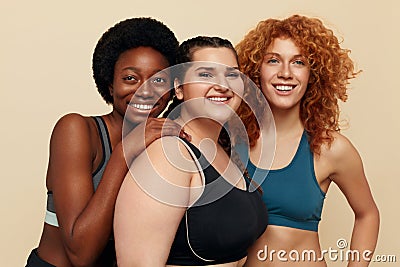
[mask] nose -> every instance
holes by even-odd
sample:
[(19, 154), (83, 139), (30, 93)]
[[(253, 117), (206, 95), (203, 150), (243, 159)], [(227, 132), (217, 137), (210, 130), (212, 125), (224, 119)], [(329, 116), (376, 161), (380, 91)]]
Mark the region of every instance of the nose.
[(218, 91), (224, 92), (230, 89), (229, 83), (224, 75), (219, 75), (217, 80), (216, 81), (213, 85), (213, 88)]
[(150, 98), (154, 97), (154, 90), (150, 83), (152, 83), (149, 81), (144, 81), (139, 87), (135, 93), (136, 96), (144, 98)]
[(287, 63), (283, 64), (282, 65), (277, 75), (278, 75), (279, 78), (287, 79), (291, 79), (292, 77), (292, 72), (289, 64), (288, 63), (286, 64)]

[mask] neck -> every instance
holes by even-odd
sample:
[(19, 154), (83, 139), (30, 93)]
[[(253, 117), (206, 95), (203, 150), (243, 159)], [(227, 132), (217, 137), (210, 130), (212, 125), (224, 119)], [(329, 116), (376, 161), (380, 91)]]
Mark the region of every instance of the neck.
[(122, 136), (122, 130), (123, 132), (123, 136), (124, 136), (137, 126), (137, 124), (130, 123), (129, 121), (125, 120), (124, 119), (119, 113), (114, 110), (106, 116), (108, 117), (108, 118), (113, 129), (119, 129), (120, 134), (118, 135), (121, 136)]
[(219, 135), (222, 127), (219, 123), (210, 119), (204, 118), (198, 118), (190, 120), (185, 119), (185, 116), (182, 115), (175, 120), (183, 126), (185, 131), (192, 136), (192, 144), (198, 145), (203, 140), (207, 139), (212, 141), (217, 145)]
[(283, 110), (284, 109), (271, 108), (274, 118), (277, 137), (283, 137), (291, 135), (296, 134), (301, 131), (301, 133), (304, 129), (304, 126), (300, 118), (300, 108), (301, 107), (297, 106), (295, 107), (296, 108)]

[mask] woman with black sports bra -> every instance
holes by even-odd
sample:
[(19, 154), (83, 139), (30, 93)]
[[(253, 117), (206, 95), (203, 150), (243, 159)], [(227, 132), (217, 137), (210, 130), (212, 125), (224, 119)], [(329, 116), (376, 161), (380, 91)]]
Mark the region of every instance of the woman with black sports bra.
[(229, 41), (216, 37), (196, 37), (181, 43), (178, 55), (178, 63), (185, 63), (170, 69), (175, 75), (175, 98), (167, 113), (178, 123), (185, 127), (185, 131), (192, 136), (191, 142), (174, 137), (164, 137), (155, 141), (140, 155), (134, 161), (122, 185), (116, 202), (114, 222), (117, 262), (119, 267), (136, 266), (221, 266), (230, 267), (243, 265), (247, 255), (247, 250), (267, 227), (267, 212), (259, 191), (250, 191), (241, 171), (232, 161), (235, 157), (231, 156), (223, 125), (235, 115), (245, 89), (243, 77), (239, 73), (236, 52)]

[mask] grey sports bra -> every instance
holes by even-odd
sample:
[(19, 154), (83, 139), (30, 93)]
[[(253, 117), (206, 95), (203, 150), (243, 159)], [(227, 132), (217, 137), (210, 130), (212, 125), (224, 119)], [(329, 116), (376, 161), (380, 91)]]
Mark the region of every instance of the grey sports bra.
[[(93, 181), (94, 190), (96, 190), (101, 179), (107, 163), (111, 155), (112, 150), (108, 131), (107, 127), (104, 121), (100, 116), (95, 116), (97, 117), (93, 117), (96, 123), (98, 131), (101, 141), (103, 153), (103, 157), (101, 162), (97, 169), (96, 169), (92, 175)], [(53, 197), (53, 192), (48, 190), (47, 195), (47, 206), (45, 218), (45, 223), (58, 227), (58, 222), (55, 209)]]

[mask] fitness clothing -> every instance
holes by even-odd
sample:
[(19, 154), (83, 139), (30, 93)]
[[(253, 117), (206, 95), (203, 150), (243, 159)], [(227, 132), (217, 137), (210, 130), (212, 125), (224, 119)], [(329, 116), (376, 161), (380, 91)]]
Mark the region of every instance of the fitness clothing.
[[(173, 265), (200, 266), (227, 263), (237, 261), (241, 259), (247, 255), (247, 250), (265, 230), (267, 226), (267, 210), (258, 191), (251, 192), (237, 188), (222, 178), (216, 169), (207, 161), (198, 148), (184, 139), (183, 142), (186, 146), (197, 164), (205, 185), (203, 193), (193, 206), (188, 208), (177, 230), (176, 236), (171, 248), (169, 257), (167, 263)], [(214, 201), (209, 201), (213, 194), (222, 194), (223, 196)]]
[[(104, 249), (102, 253), (99, 257), (95, 265), (95, 266), (116, 267), (117, 267), (116, 262), (115, 249), (115, 245), (113, 241), (109, 241)], [(56, 266), (49, 263), (41, 258), (40, 257), (37, 252), (37, 248), (36, 248), (31, 251), (31, 252), (27, 260), (27, 263), (25, 267), (56, 267)]]
[[(95, 116), (97, 117), (93, 117), (96, 123), (98, 131), (101, 141), (103, 153), (103, 157), (101, 162), (97, 169), (92, 175), (93, 180), (94, 190), (96, 190), (99, 183), (101, 179), (107, 163), (111, 155), (112, 149), (111, 144), (107, 127), (104, 121), (100, 116)], [(48, 191), (47, 196), (47, 206), (45, 219), (45, 223), (58, 227), (58, 221), (56, 215), (55, 207), (54, 206), (53, 195), (52, 191)]]
[(295, 155), (289, 165), (281, 169), (269, 170), (257, 168), (249, 159), (247, 150), (239, 149), (242, 160), (246, 158), (248, 162), (247, 167), (249, 174), (255, 181), (260, 183), (263, 191), (262, 197), (268, 209), (269, 220), (269, 224), (313, 231), (318, 231), (318, 225), (321, 218), (321, 214), (325, 197), (325, 193), (321, 189), (318, 183), (315, 175), (313, 154), (310, 148), (306, 132), (304, 131)]
[[(105, 168), (108, 161), (111, 155), (112, 149), (108, 131), (106, 125), (104, 121), (101, 117), (93, 117), (96, 123), (101, 142), (103, 152), (103, 156), (102, 160), (100, 164), (96, 170), (92, 175), (93, 180), (94, 190), (96, 190), (101, 179)], [(102, 266), (115, 266), (116, 259), (115, 252), (115, 248), (113, 239), (111, 238), (107, 243), (103, 251), (99, 257), (97, 266), (101, 265)], [(58, 222), (54, 205), (53, 194), (50, 190), (48, 193), (46, 214), (45, 219), (45, 223), (58, 227)], [(56, 267), (51, 264), (40, 258), (37, 252), (37, 248), (34, 248), (31, 252), (28, 258), (26, 267)]]
[(45, 261), (39, 257), (37, 252), (37, 248), (36, 248), (32, 250), (27, 260), (27, 263), (25, 267), (57, 267)]

